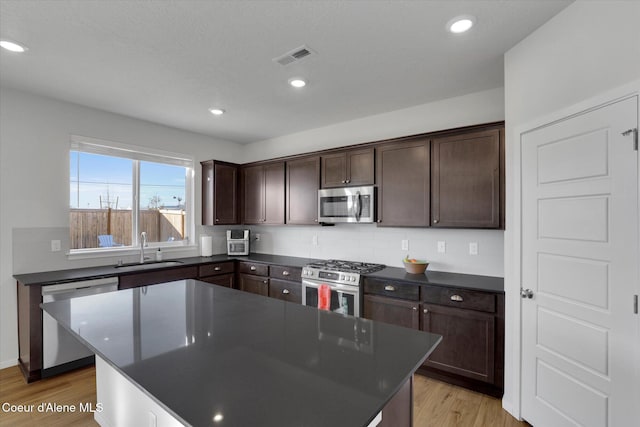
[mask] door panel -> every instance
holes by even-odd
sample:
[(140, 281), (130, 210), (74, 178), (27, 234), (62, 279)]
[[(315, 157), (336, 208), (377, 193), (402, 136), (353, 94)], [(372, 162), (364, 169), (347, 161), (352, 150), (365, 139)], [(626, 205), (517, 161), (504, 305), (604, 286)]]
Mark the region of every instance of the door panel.
[(637, 96), (566, 119), (521, 135), (522, 165), (522, 288), (533, 290), (533, 299), (522, 299), (522, 415), (530, 424), (544, 426), (633, 426), (638, 394), (638, 320), (633, 311), (633, 295), (638, 292), (638, 152), (634, 150), (632, 138), (623, 136), (621, 132), (637, 127)]

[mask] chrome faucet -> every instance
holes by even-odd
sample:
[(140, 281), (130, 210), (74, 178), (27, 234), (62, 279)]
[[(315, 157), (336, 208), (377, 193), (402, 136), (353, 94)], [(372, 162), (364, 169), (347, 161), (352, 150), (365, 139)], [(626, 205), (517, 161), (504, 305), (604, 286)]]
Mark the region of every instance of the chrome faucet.
[(141, 234), (140, 247), (140, 264), (143, 264), (145, 260), (144, 251), (144, 247), (147, 246), (147, 237), (146, 232), (142, 232)]

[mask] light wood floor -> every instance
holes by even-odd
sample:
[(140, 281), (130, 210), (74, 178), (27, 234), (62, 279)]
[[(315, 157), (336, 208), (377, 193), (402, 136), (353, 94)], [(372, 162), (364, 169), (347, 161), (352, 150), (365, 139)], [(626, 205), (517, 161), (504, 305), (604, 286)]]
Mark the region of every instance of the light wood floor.
[[(43, 402), (56, 403), (60, 405), (75, 405), (77, 409), (80, 403), (96, 403), (95, 380), (95, 368), (89, 367), (29, 384), (25, 382), (17, 366), (0, 370), (0, 404), (6, 403), (25, 405), (36, 405), (36, 411), (32, 413), (8, 413), (0, 409), (0, 426), (23, 427), (36, 427), (99, 426), (93, 419), (93, 414), (77, 412), (73, 413), (37, 413), (37, 405)], [(494, 427), (529, 426), (525, 423), (517, 421), (501, 408), (501, 400), (417, 375), (414, 380), (414, 427), (428, 427), (432, 426), (445, 427), (453, 426), (486, 427)]]

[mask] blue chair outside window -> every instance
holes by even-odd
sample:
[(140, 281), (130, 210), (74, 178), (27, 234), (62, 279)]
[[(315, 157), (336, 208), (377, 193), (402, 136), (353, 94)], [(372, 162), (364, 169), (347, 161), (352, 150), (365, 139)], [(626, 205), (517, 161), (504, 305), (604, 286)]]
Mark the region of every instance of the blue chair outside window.
[(122, 246), (124, 245), (114, 242), (113, 235), (98, 235), (99, 247), (113, 247)]

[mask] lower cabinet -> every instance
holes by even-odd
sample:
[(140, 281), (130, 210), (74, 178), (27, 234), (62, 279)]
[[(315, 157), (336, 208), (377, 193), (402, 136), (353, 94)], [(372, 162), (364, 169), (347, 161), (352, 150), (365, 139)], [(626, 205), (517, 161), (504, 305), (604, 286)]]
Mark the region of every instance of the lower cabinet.
[(182, 267), (146, 272), (142, 272), (119, 276), (118, 281), (118, 289), (128, 289), (148, 285), (155, 284), (177, 280), (188, 279), (194, 279), (198, 277), (198, 266), (188, 266), (186, 267)]
[[(377, 279), (365, 279), (364, 288), (364, 304), (363, 317), (414, 329), (419, 329), (444, 336), (443, 340), (419, 369), (419, 373), (451, 383), (495, 396), (502, 396), (504, 378), (504, 294), (434, 286), (418, 286), (414, 284), (394, 281), (381, 281)], [(418, 287), (420, 298), (416, 299)]]
[(270, 297), (286, 301), (293, 302), (300, 304), (302, 303), (302, 295), (301, 284), (294, 282), (271, 278), (269, 280), (269, 295)]
[(269, 296), (269, 278), (262, 276), (257, 276), (246, 274), (239, 274), (238, 287), (241, 291), (249, 292), (265, 296)]
[(233, 288), (235, 281), (235, 273), (234, 275), (235, 267), (233, 261), (203, 265), (199, 266), (198, 275), (198, 280), (226, 287)]

